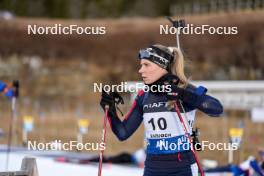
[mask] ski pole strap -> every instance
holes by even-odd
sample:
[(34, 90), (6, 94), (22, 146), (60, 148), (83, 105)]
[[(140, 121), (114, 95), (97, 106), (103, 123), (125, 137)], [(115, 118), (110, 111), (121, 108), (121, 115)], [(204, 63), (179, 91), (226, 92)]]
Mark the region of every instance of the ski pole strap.
[(114, 99), (114, 103), (116, 104), (116, 108), (120, 113), (122, 117), (123, 115), (123, 113), (118, 106), (120, 104), (124, 104), (124, 101), (121, 95), (116, 92), (113, 92), (112, 95)]

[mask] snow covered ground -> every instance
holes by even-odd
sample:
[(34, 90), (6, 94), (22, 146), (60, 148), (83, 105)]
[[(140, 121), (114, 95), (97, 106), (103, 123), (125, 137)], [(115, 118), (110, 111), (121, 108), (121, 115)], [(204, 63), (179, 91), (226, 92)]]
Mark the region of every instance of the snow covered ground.
[[(98, 165), (90, 164), (78, 164), (64, 163), (56, 162), (53, 158), (49, 157), (40, 156), (34, 155), (30, 155), (26, 153), (18, 152), (11, 152), (10, 155), (8, 171), (16, 171), (20, 170), (22, 159), (26, 156), (28, 156), (35, 157), (37, 162), (38, 171), (40, 176), (57, 176), (61, 175), (66, 176), (97, 176), (98, 172)], [(123, 175), (132, 176), (139, 176), (143, 175), (143, 170), (142, 168), (112, 164), (104, 164), (102, 174), (103, 172), (103, 176), (125, 176)], [(5, 171), (6, 171), (6, 153), (4, 152), (0, 152), (0, 172)]]
[[(16, 171), (20, 170), (21, 165), (23, 157), (32, 157), (36, 158), (39, 176), (61, 176), (59, 175), (68, 176), (98, 176), (98, 164), (78, 164), (57, 162), (54, 158), (61, 156), (64, 156), (82, 158), (87, 157), (87, 155), (79, 153), (75, 153), (54, 151), (48, 152), (50, 151), (42, 152), (36, 151), (34, 152), (19, 148), (13, 148), (13, 152), (10, 153), (9, 158), (9, 164), (8, 171)], [(105, 176), (143, 176), (143, 168), (139, 168), (134, 166), (130, 166), (104, 163), (103, 168), (102, 175)], [(4, 147), (0, 145), (0, 172), (6, 171), (6, 149), (1, 148)], [(206, 174), (206, 176), (230, 176), (230, 174), (219, 174)]]

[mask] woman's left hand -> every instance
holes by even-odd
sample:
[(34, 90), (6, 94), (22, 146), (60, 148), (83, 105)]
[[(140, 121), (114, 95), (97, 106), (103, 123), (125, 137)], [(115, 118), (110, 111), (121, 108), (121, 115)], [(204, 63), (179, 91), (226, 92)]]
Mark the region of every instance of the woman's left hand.
[(185, 92), (183, 88), (179, 88), (178, 86), (174, 84), (170, 84), (171, 86), (171, 91), (169, 92), (165, 92), (165, 94), (168, 100), (182, 100), (184, 95), (184, 91)]
[(167, 74), (163, 76), (161, 80), (163, 85), (170, 85), (171, 91), (167, 92), (165, 92), (165, 96), (166, 96), (168, 100), (178, 100), (183, 98), (184, 93), (184, 89), (179, 87), (178, 86), (178, 85), (180, 81), (180, 79), (175, 75), (171, 74)]

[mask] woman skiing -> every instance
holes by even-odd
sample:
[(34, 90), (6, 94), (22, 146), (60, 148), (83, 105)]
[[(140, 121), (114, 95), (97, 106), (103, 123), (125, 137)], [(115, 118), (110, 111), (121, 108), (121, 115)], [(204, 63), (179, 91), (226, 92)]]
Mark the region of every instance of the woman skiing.
[[(173, 105), (178, 106), (181, 114), (185, 117), (184, 120), (188, 127), (189, 136), (192, 132), (192, 127), (195, 116), (195, 110), (197, 109), (211, 116), (220, 116), (223, 111), (221, 103), (216, 99), (206, 94), (206, 88), (202, 87), (196, 87), (188, 83), (184, 73), (184, 59), (180, 50), (174, 47), (168, 47), (156, 44), (144, 49), (140, 50), (139, 55), (140, 63), (141, 67), (139, 71), (145, 84), (150, 87), (165, 86), (170, 86), (170, 91), (165, 91), (159, 92), (152, 89), (148, 91), (140, 90), (130, 110), (122, 122), (116, 114), (115, 99), (112, 93), (108, 94), (103, 92), (100, 104), (105, 111), (106, 104), (109, 108), (108, 113), (108, 118), (112, 131), (120, 141), (126, 140), (134, 133), (143, 121), (145, 129), (145, 136), (147, 141), (145, 166), (144, 171), (144, 176), (187, 176), (198, 175), (198, 169), (194, 154), (191, 149), (191, 145), (181, 120)], [(176, 101), (177, 103), (171, 104)]]

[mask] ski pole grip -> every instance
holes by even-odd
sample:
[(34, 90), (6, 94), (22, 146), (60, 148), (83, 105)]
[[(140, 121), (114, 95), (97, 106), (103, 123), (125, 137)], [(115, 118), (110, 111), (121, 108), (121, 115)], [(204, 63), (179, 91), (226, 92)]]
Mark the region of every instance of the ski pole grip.
[(180, 19), (179, 22), (179, 27), (185, 27), (186, 26), (185, 21), (184, 19)]
[(15, 97), (19, 97), (19, 89), (20, 85), (19, 87), (19, 81), (18, 80), (14, 80), (13, 83), (14, 91), (14, 95)]

